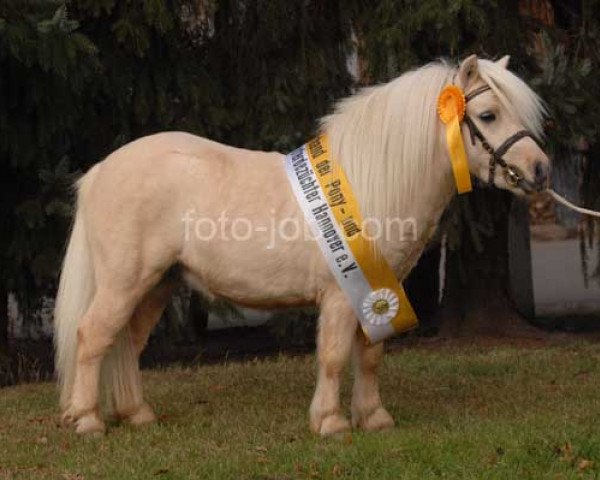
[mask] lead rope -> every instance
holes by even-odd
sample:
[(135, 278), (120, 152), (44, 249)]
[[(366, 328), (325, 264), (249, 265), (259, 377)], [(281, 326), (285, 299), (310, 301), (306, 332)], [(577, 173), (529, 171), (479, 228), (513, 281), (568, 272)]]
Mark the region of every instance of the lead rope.
[(600, 218), (600, 212), (578, 206), (572, 203), (560, 195), (551, 188), (547, 188), (546, 191), (552, 196), (554, 200), (571, 209), (581, 214), (587, 215), (595, 217)]

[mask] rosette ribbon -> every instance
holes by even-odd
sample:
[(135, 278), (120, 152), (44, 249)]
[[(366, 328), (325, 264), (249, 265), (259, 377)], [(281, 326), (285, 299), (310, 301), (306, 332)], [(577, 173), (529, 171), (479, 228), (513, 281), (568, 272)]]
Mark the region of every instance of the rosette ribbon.
[(438, 103), (437, 108), (439, 117), (446, 127), (446, 140), (454, 177), (457, 188), (459, 194), (472, 191), (472, 186), (468, 164), (462, 136), (460, 124), (464, 117), (466, 109), (466, 102), (464, 94), (461, 88), (455, 85), (448, 85), (443, 89), (438, 98)]

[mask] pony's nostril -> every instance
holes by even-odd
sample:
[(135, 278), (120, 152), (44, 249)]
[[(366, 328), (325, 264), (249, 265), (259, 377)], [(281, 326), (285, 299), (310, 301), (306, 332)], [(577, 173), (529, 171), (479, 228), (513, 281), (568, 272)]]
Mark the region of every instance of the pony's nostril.
[(536, 161), (534, 169), (534, 173), (535, 183), (540, 186), (545, 184), (547, 182), (549, 169), (547, 165), (540, 161)]

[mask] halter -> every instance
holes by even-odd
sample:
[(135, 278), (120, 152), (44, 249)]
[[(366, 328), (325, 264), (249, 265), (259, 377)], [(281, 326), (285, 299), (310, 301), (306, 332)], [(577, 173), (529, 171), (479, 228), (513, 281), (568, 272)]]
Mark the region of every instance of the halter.
[[(497, 149), (493, 148), (481, 131), (470, 117), (465, 114), (464, 120), (469, 129), (472, 145), (475, 145), (477, 138), (481, 141), (483, 148), (490, 154), (489, 165), (489, 173), (488, 184), (493, 187), (497, 165), (500, 165), (504, 171), (504, 178), (508, 185), (512, 187), (520, 187), (527, 191), (531, 192), (536, 190), (534, 186), (530, 182), (526, 180), (522, 172), (518, 167), (510, 165), (502, 158), (512, 146), (520, 140), (527, 137), (531, 138), (539, 145), (538, 141), (532, 133), (526, 129), (520, 130), (506, 139)], [(468, 102), (479, 95), (491, 89), (487, 84), (474, 90), (465, 96), (465, 101)]]

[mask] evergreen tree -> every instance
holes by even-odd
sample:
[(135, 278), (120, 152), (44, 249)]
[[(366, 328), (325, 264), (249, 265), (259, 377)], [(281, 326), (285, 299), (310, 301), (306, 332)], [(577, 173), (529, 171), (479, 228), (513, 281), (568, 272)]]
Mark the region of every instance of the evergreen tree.
[[(346, 45), (350, 27), (342, 2), (260, 1), (247, 4), (235, 1), (158, 1), (74, 0), (67, 3), (54, 0), (9, 0), (0, 4), (0, 96), (1, 161), (4, 193), (0, 207), (3, 225), (0, 283), (0, 298), (10, 291), (18, 293), (21, 307), (33, 307), (45, 292), (53, 293), (67, 231), (73, 198), (70, 186), (76, 176), (119, 146), (135, 138), (158, 131), (180, 129), (243, 147), (289, 149), (301, 143), (313, 133), (316, 119), (327, 111), (334, 99), (349, 92), (351, 80), (346, 68)], [(0, 330), (6, 333), (6, 308), (2, 308)]]
[(71, 179), (72, 160), (71, 155), (73, 143), (89, 110), (86, 100), (87, 84), (98, 72), (97, 52), (93, 44), (77, 31), (78, 23), (68, 18), (65, 6), (60, 1), (25, 1), (5, 0), (0, 5), (0, 149), (2, 199), (0, 203), (0, 220), (3, 226), (0, 241), (0, 294), (3, 310), (0, 315), (1, 338), (6, 339), (6, 297), (8, 291), (19, 292), (23, 301), (33, 301), (54, 276), (62, 253), (62, 241), (57, 241), (66, 231), (70, 207), (66, 204), (67, 180)]
[[(473, 52), (490, 57), (511, 53), (511, 67), (526, 78), (550, 104), (554, 127), (550, 137), (554, 150), (572, 148), (574, 140), (581, 137), (596, 145), (599, 109), (594, 86), (599, 70), (599, 0), (568, 1), (424, 0), (253, 0), (128, 0), (4, 0), (0, 5), (0, 156), (2, 170), (0, 296), (3, 300), (9, 290), (18, 293), (23, 304), (53, 290), (70, 219), (72, 199), (70, 188), (73, 178), (119, 146), (139, 136), (163, 130), (180, 129), (238, 146), (285, 151), (299, 145), (316, 132), (316, 120), (329, 111), (335, 99), (350, 93), (354, 83), (347, 70), (348, 49), (354, 32), (366, 62), (362, 83), (384, 82), (410, 68), (443, 56), (456, 61)], [(502, 240), (510, 196), (499, 191), (482, 191), (457, 199), (448, 216), (447, 231), (452, 253), (448, 273), (453, 285), (486, 278), (494, 293), (505, 286), (506, 243)], [(584, 185), (587, 202), (598, 205), (599, 167), (590, 161)], [(556, 24), (549, 24), (526, 12), (533, 3), (556, 12)], [(6, 306), (1, 305), (0, 322), (5, 321)]]
[[(512, 0), (501, 2), (493, 0), (425, 0), (382, 0), (370, 9), (365, 1), (358, 24), (367, 65), (366, 79), (370, 83), (394, 77), (407, 69), (442, 56), (456, 62), (472, 53), (494, 58), (511, 54), (510, 68), (526, 79), (548, 104), (550, 116), (547, 147), (556, 162), (572, 161), (568, 153), (584, 138), (593, 145), (597, 140), (597, 126), (600, 119), (600, 104), (594, 84), (600, 72), (598, 34), (599, 30), (600, 4), (597, 0), (585, 1)], [(457, 309), (451, 316), (462, 318), (470, 311), (482, 322), (490, 323), (490, 319), (480, 313), (481, 309), (506, 305), (507, 271), (507, 219), (513, 197), (505, 192), (494, 190), (476, 190), (471, 195), (454, 198), (441, 229), (447, 236), (450, 252), (447, 263), (446, 300)], [(598, 207), (598, 169), (591, 160), (585, 174), (587, 186), (584, 197), (588, 205)], [(512, 315), (500, 308), (497, 318), (510, 320)], [(555, 11), (560, 12), (560, 22), (553, 22)]]

